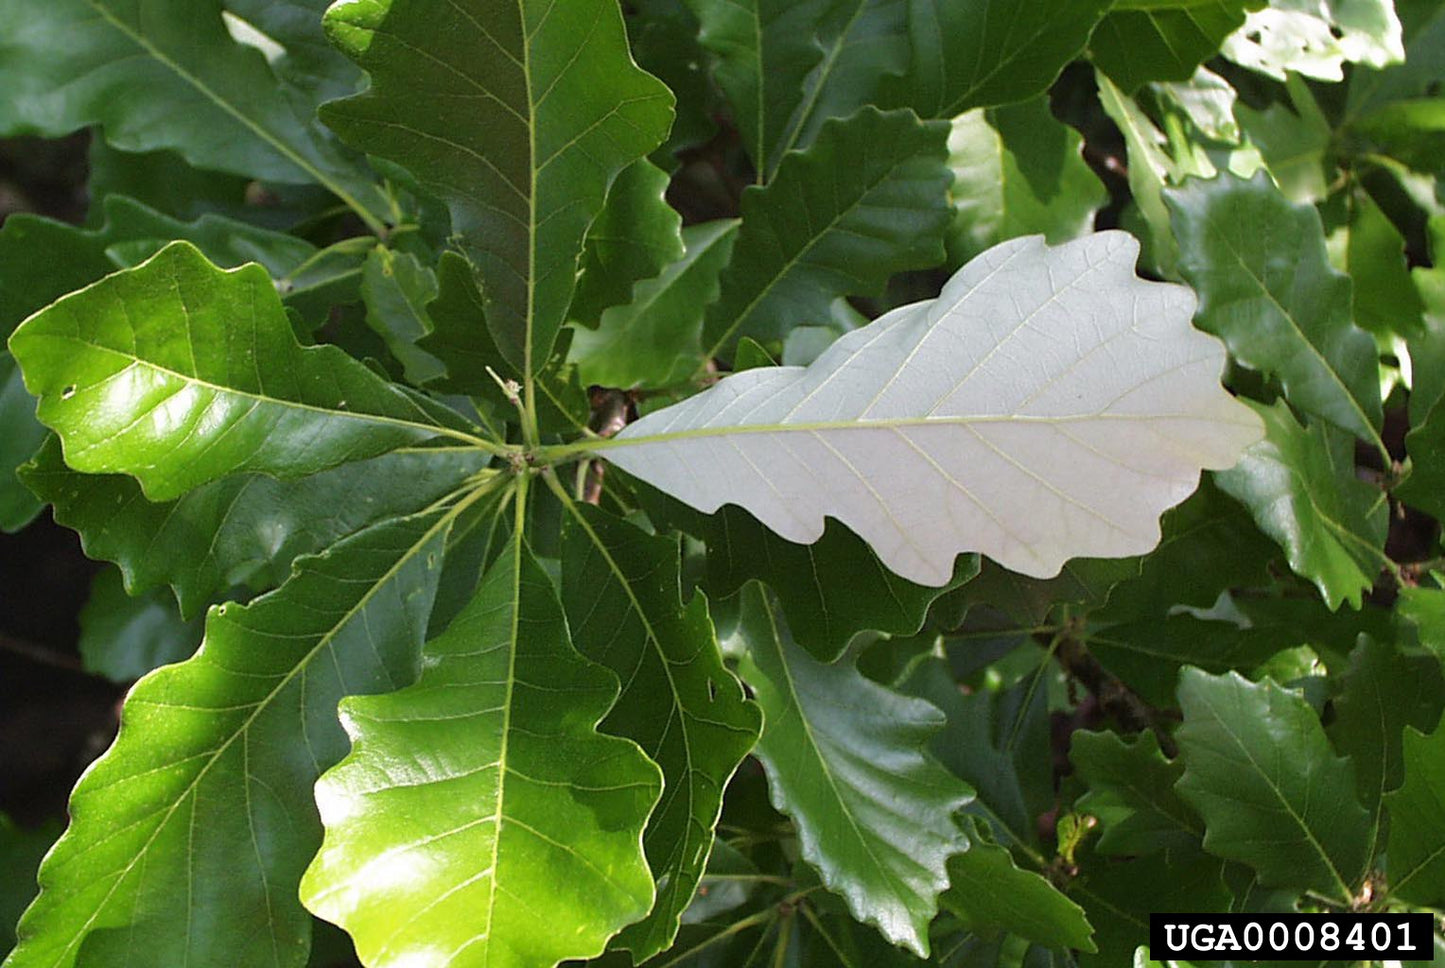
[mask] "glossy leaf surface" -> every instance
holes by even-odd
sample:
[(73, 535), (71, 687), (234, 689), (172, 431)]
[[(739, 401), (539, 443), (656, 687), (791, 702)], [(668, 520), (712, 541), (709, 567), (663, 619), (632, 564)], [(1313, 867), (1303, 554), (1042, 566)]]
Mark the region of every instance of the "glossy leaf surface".
[(908, 74), (885, 87), (883, 97), (889, 105), (909, 106), (923, 118), (951, 118), (973, 107), (987, 107), (1024, 100), (1044, 92), (1064, 67), (1080, 53), (1096, 25), (1112, 4), (1109, 0), (994, 0), (960, 3), (949, 0), (909, 0), (908, 20), (912, 59)]
[[(327, 35), (372, 77), (367, 93), (326, 105), (320, 115), (352, 145), (407, 166), (424, 187), (446, 202), (464, 250), (480, 277), (489, 328), (501, 353), (516, 369), (532, 374), (541, 368), (565, 319), (588, 226), (603, 207), (609, 186), (620, 170), (662, 143), (672, 116), (670, 91), (631, 62), (620, 12), (613, 0), (582, 0), (561, 6), (541, 0), (506, 5), (480, 0), (339, 0), (326, 12)], [(416, 111), (418, 102), (447, 106), (439, 111)]]
[(998, 245), (955, 275), (937, 300), (901, 308), (841, 338), (809, 368), (764, 368), (737, 374), (681, 404), (649, 415), (595, 448), (620, 467), (705, 512), (738, 503), (785, 539), (808, 544), (822, 536), (825, 516), (835, 517), (867, 541), (889, 569), (918, 583), (940, 585), (949, 580), (957, 553), (978, 550), (1010, 568), (1041, 577), (1052, 576), (1070, 556), (1139, 554), (1159, 541), (1158, 515), (1195, 489), (1200, 467), (1227, 468), (1258, 434), (1258, 421), (1218, 387), (1224, 349), (1187, 325), (1193, 301), (1182, 288), (1144, 282), (1132, 274), (1138, 245), (1119, 232), (1048, 249), (1036, 237)]
[(383, 523), (304, 561), (284, 588), (247, 606), (226, 605), (210, 612), (203, 649), (185, 663), (160, 669), (140, 681), (127, 697), (120, 736), (71, 794), (71, 825), (41, 868), (41, 895), (25, 914), (8, 968), (128, 962), (127, 952), (143, 951), (151, 964), (304, 965), (311, 924), (295, 895), (307, 859), (322, 840), (311, 785), (345, 750), (345, 738), (336, 719), (336, 704), (343, 695), (394, 689), (414, 679), (451, 514), (435, 512)]
[(684, 606), (679, 581), (680, 557), (676, 541), (654, 536), (584, 504), (569, 503), (562, 548), (563, 603), (577, 649), (585, 656), (615, 672), (623, 685), (617, 704), (600, 725), (601, 732), (633, 739), (662, 770), (665, 792), (648, 822), (643, 841), (659, 895), (648, 918), (624, 930), (611, 946), (628, 948), (639, 961), (669, 947), (681, 915), (690, 902), (708, 860), (727, 782), (756, 741), (763, 725), (759, 708), (745, 697), (741, 684), (723, 664), (705, 599), (697, 594)]
[(167, 501), (194, 487), (235, 472), (254, 471), (293, 478), (443, 436), (474, 442), (461, 420), (390, 385), (333, 346), (299, 347), (269, 274), (255, 265), (223, 273), (189, 244), (178, 241), (136, 269), (119, 273), (56, 303), (26, 322), (11, 338), (10, 347), (25, 372), (28, 389), (41, 399), (38, 418), (60, 434), (70, 466), (91, 473), (126, 473), (136, 477), (150, 500)]
[(948, 239), (950, 262), (960, 265), (993, 245), (1023, 235), (1042, 234), (1051, 245), (1066, 242), (1087, 232), (1106, 198), (1104, 188), (1081, 155), (1083, 137), (1053, 116), (1045, 98), (989, 110), (975, 109), (952, 120), (949, 141), (955, 215)]
[(1411, 728), (1404, 732), (1403, 745), (1405, 782), (1402, 788), (1389, 796), (1387, 802), (1390, 816), (1389, 867), (1392, 889), (1400, 896), (1420, 904), (1439, 906), (1445, 899), (1445, 835), (1438, 820), (1445, 809), (1445, 732), (1437, 727), (1429, 736)]
[(8, 0), (5, 10), (8, 28), (0, 57), (12, 66), (5, 107), (0, 108), (0, 129), (59, 137), (93, 124), (101, 126), (108, 141), (126, 151), (176, 150), (195, 166), (276, 182), (322, 184), (379, 227), (382, 198), (364, 164), (344, 150), (314, 118), (315, 101), (281, 83), (259, 50), (236, 41), (227, 30), (221, 0), (170, 0), (139, 3), (123, 0)]
[(1321, 423), (1302, 428), (1282, 400), (1273, 407), (1253, 406), (1265, 421), (1266, 438), (1246, 450), (1238, 465), (1216, 477), (1219, 486), (1249, 509), (1261, 531), (1275, 539), (1285, 550), (1291, 569), (1315, 583), (1332, 610), (1345, 600), (1358, 608), (1362, 593), (1372, 585), (1382, 563), (1389, 511), (1384, 493), (1355, 477), (1353, 470), (1353, 444), (1345, 434)]
[(1181, 253), (1180, 271), (1200, 295), (1199, 325), (1223, 338), (1237, 359), (1246, 365), (1278, 376), (1291, 403), (1367, 440), (1376, 441), (1382, 418), (1377, 371), (1377, 355), (1372, 338), (1352, 324), (1350, 281), (1329, 265), (1318, 215), (1312, 206), (1290, 204), (1262, 173), (1248, 182), (1225, 176), (1208, 181), (1194, 181), (1168, 196)]
[(1254, 867), (1264, 884), (1312, 888), (1334, 898), (1349, 899), (1366, 864), (1369, 837), (1366, 813), (1356, 798), (1353, 766), (1332, 751), (1315, 712), (1298, 694), (1284, 690), (1268, 679), (1256, 685), (1233, 673), (1217, 677), (1192, 669), (1185, 671), (1178, 694), (1185, 721), (1177, 735), (1185, 772), (1176, 787), (1181, 797), (1198, 811), (1206, 825), (1205, 848), (1213, 853)]
[(1215, 54), (1224, 39), (1244, 23), (1246, 11), (1264, 6), (1265, 0), (1123, 0), (1116, 2), (1090, 38), (1090, 54), (1095, 63), (1127, 93), (1131, 93), (1148, 81), (1183, 81), (1190, 78), (1199, 64)]
[(404, 450), (343, 466), (294, 481), (281, 481), (265, 475), (235, 475), (198, 487), (172, 502), (148, 502), (135, 480), (127, 476), (80, 474), (64, 466), (58, 441), (53, 436), (23, 473), (25, 483), (51, 505), (57, 521), (79, 532), (87, 555), (119, 564), (130, 592), (137, 593), (169, 583), (185, 617), (193, 617), (237, 583), (262, 592), (284, 581), (296, 556), (318, 553), (339, 540), (385, 518), (414, 512), (454, 490), (485, 464), (486, 458), (475, 450)]
[(728, 355), (741, 336), (764, 340), (784, 337), (795, 325), (828, 321), (832, 301), (839, 296), (879, 294), (893, 272), (936, 264), (942, 256), (942, 236), (949, 217), (948, 188), (950, 175), (945, 165), (947, 125), (921, 124), (911, 114), (867, 108), (848, 119), (828, 122), (809, 151), (790, 156), (768, 187), (747, 189), (741, 202), (742, 221), (731, 261), (721, 277), (721, 297), (708, 309), (703, 336), (705, 356)]
[(366, 964), (376, 967), (424, 963), (456, 966), (551, 966), (566, 958), (596, 956), (611, 933), (649, 910), (654, 890), (641, 850), (641, 827), (661, 788), (657, 769), (631, 742), (598, 734), (594, 728), (617, 696), (614, 676), (576, 654), (552, 584), (517, 535), (484, 577), (473, 600), (425, 650), (422, 676), (413, 687), (387, 695), (349, 701), (341, 711), (354, 751), (320, 781), (316, 795), (327, 837), (302, 883), (301, 896), (312, 911), (347, 928)]
[(972, 798), (972, 791), (924, 751), (927, 739), (943, 725), (943, 715), (927, 702), (902, 696), (864, 679), (849, 661), (830, 665), (818, 662), (793, 643), (777, 611), (757, 584), (743, 590), (740, 631), (749, 649), (741, 670), (764, 712), (765, 727), (756, 752), (767, 770), (771, 800), (797, 824), (803, 856), (819, 870), (826, 885), (845, 899), (854, 917), (877, 926), (887, 940), (928, 955), (927, 925), (938, 909), (938, 894), (948, 886), (947, 859), (968, 847), (968, 841), (952, 815)]

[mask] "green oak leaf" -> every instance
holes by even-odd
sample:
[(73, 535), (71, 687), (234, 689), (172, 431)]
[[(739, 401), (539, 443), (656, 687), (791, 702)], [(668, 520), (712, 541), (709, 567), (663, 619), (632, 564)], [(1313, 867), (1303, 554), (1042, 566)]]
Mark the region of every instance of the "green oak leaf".
[(31, 457), (46, 437), (46, 430), (34, 417), (35, 402), (25, 390), (22, 377), (18, 367), (8, 352), (0, 352), (0, 426), (5, 430), (0, 436), (0, 531), (17, 531), (32, 521), (39, 512), (42, 506), (33, 493), (23, 485), (16, 475), (16, 468)]
[(902, 690), (927, 701), (946, 715), (946, 726), (933, 737), (930, 749), (947, 768), (976, 791), (976, 798), (967, 809), (988, 821), (996, 838), (1011, 845), (1029, 846), (1036, 842), (1036, 819), (1055, 804), (1050, 753), (1050, 734), (1047, 691), (1034, 676), (1027, 676), (1009, 689), (999, 691), (981, 690), (967, 695), (959, 689), (946, 661), (936, 657), (922, 660)]
[(1290, 622), (1257, 622), (1244, 629), (1232, 622), (1201, 619), (1188, 614), (1172, 614), (1088, 630), (1085, 634), (1087, 648), (1101, 663), (1150, 704), (1171, 706), (1181, 669), (1189, 664), (1213, 673), (1254, 670), (1282, 650), (1309, 643), (1309, 634)]
[(708, 518), (703, 537), (708, 544), (707, 587), (718, 598), (729, 596), (754, 577), (767, 583), (777, 597), (793, 640), (820, 661), (832, 662), (840, 656), (856, 634), (869, 629), (903, 637), (920, 631), (931, 603), (979, 573), (978, 555), (962, 555), (956, 560), (953, 577), (942, 587), (921, 585), (898, 576), (883, 565), (866, 543), (842, 524), (829, 519), (822, 537), (814, 544), (797, 544), (777, 535), (739, 507), (727, 505)]
[(1042, 234), (1051, 245), (1074, 239), (1092, 229), (1094, 216), (1108, 199), (1103, 185), (1082, 157), (1083, 136), (1054, 117), (1045, 97), (1013, 105), (969, 111), (951, 120), (949, 167), (953, 170), (954, 217), (947, 241), (950, 264), (958, 267), (995, 244), (1021, 235)]
[(1437, 726), (1429, 736), (1413, 728), (1404, 730), (1402, 748), (1404, 771), (1404, 786), (1385, 797), (1389, 816), (1388, 869), (1390, 890), (1393, 896), (1422, 905), (1438, 907), (1445, 903), (1445, 831), (1439, 820), (1445, 813), (1445, 730)]
[(1019, 869), (1008, 850), (989, 841), (971, 820), (967, 825), (971, 843), (967, 851), (954, 855), (948, 862), (950, 887), (940, 898), (941, 906), (976, 934), (985, 935), (1001, 930), (1044, 946), (1093, 951), (1092, 928), (1082, 908), (1063, 894), (1038, 873)]
[(149, 500), (166, 501), (227, 474), (250, 471), (294, 478), (442, 436), (482, 446), (455, 414), (389, 384), (333, 346), (300, 347), (269, 275), (258, 265), (222, 272), (189, 243), (177, 241), (137, 268), (121, 272), (62, 299), (31, 318), (12, 335), (9, 346), (24, 371), (27, 389), (40, 399), (38, 419), (59, 432), (69, 466), (88, 473), (128, 473), (138, 479)]
[(664, 198), (670, 180), (668, 174), (644, 157), (630, 164), (619, 173), (608, 192), (606, 204), (588, 229), (576, 290), (568, 317), (586, 327), (596, 327), (607, 309), (632, 301), (635, 283), (652, 278), (684, 255), (680, 216)]
[(1069, 893), (1081, 905), (1095, 932), (1096, 954), (1083, 954), (1077, 963), (1084, 968), (1113, 968), (1130, 963), (1129, 958), (1137, 946), (1148, 942), (1150, 913), (1191, 913), (1228, 910), (1230, 895), (1224, 880), (1224, 864), (1193, 846), (1123, 861), (1093, 856), (1083, 862), (1081, 876), (1070, 882)]
[(1283, 81), (1291, 71), (1320, 80), (1341, 80), (1343, 63), (1356, 63), (1378, 68), (1404, 60), (1402, 26), (1390, 0), (1276, 0), (1269, 5), (1250, 13), (1243, 27), (1227, 38), (1222, 48), (1223, 55), (1238, 64)]
[(118, 682), (131, 682), (162, 665), (181, 661), (193, 654), (202, 639), (204, 629), (201, 620), (184, 621), (178, 612), (174, 599), (163, 590), (153, 589), (133, 597), (127, 594), (121, 572), (114, 568), (107, 568), (97, 574), (91, 585), (90, 596), (79, 615), (80, 635), (78, 645), (85, 670)]
[(611, 934), (648, 912), (655, 892), (641, 849), (641, 830), (661, 790), (659, 770), (631, 741), (599, 734), (595, 728), (617, 696), (616, 677), (576, 654), (556, 592), (519, 535), (515, 535), (481, 581), (475, 596), (442, 635), (426, 644), (421, 678), (407, 690), (343, 702), (341, 716), (354, 745), (351, 754), (319, 781), (316, 797), (327, 836), (301, 883), (301, 898), (313, 912), (348, 929), (365, 964), (380, 967), (424, 962), (457, 966), (551, 966), (564, 959), (598, 955)]
[(36, 890), (36, 871), (43, 857), (60, 833), (58, 825), (52, 823), (33, 829), (18, 826), (5, 815), (0, 813), (0, 954), (8, 954), (15, 944), (14, 926), (27, 905), (33, 900)]
[(223, 0), (228, 11), (281, 46), (282, 52), (268, 57), (268, 63), (278, 75), (311, 94), (318, 102), (353, 93), (361, 81), (360, 70), (328, 41), (322, 25), (322, 15), (331, 0)]
[(808, 149), (828, 118), (847, 116), (871, 101), (882, 78), (903, 73), (908, 68), (907, 0), (687, 0), (701, 26), (699, 39), (714, 57), (714, 77), (729, 101), (740, 135), (763, 184), (773, 181), (787, 152)]
[(1420, 645), (1435, 655), (1445, 669), (1445, 592), (1437, 588), (1401, 588), (1396, 611), (1401, 624), (1412, 630)]
[[(86, 225), (91, 228), (104, 222), (104, 206), (114, 197), (128, 198), (175, 218), (194, 219), (206, 214), (216, 214), (236, 218), (246, 218), (246, 191), (250, 182), (241, 176), (193, 168), (175, 151), (127, 152), (114, 148), (101, 138), (91, 139), (88, 154), (89, 179), (87, 185), (89, 196)], [(312, 190), (307, 201), (319, 201), (327, 206), (335, 203), (327, 193)], [(262, 224), (270, 224), (275, 215), (268, 210)]]
[(1184, 670), (1178, 696), (1185, 722), (1176, 735), (1185, 772), (1175, 789), (1203, 818), (1206, 830), (1204, 845), (1210, 853), (1246, 864), (1258, 871), (1261, 884), (1309, 888), (1348, 904), (1369, 860), (1368, 816), (1356, 798), (1355, 774), (1351, 763), (1333, 752), (1315, 711), (1299, 694), (1285, 690), (1268, 679), (1256, 685), (1234, 673), (1216, 677), (1196, 669)]
[(1433, 0), (1396, 0), (1395, 6), (1403, 28), (1405, 47), (1405, 62), (1378, 69), (1358, 68), (1351, 72), (1348, 82), (1347, 116), (1356, 117), (1385, 104), (1426, 94), (1445, 73), (1445, 9)]
[(614, 671), (623, 684), (617, 704), (600, 725), (602, 732), (634, 740), (662, 770), (666, 790), (645, 831), (643, 841), (659, 894), (649, 917), (625, 929), (611, 946), (630, 949), (637, 963), (668, 948), (676, 933), (679, 917), (692, 899), (712, 847), (724, 789), (739, 763), (752, 749), (763, 726), (758, 706), (747, 699), (737, 678), (723, 665), (705, 598), (697, 594), (684, 606), (679, 579), (680, 553), (676, 539), (658, 538), (595, 508), (568, 500), (562, 547), (562, 601), (578, 651)]
[[(607, 192), (618, 172), (662, 143), (672, 116), (672, 94), (660, 82), (638, 69), (629, 56), (621, 13), (614, 0), (576, 0), (560, 6), (550, 0), (500, 4), (484, 0), (337, 0), (325, 14), (329, 38), (371, 75), (370, 91), (323, 106), (320, 117), (352, 145), (406, 166), (425, 189), (448, 204), (454, 232), (480, 277), (489, 330), (504, 359), (529, 376), (541, 369), (564, 322), (588, 226), (603, 208)], [(417, 103), (436, 107), (418, 112)]]
[(1127, 177), (1134, 211), (1143, 224), (1137, 232), (1145, 249), (1147, 263), (1155, 266), (1165, 277), (1177, 277), (1178, 248), (1165, 199), (1165, 188), (1182, 177), (1179, 167), (1165, 149), (1166, 140), (1164, 135), (1134, 99), (1119, 90), (1104, 73), (1096, 72), (1101, 107), (1120, 130), (1126, 147), (1128, 164)]
[(1241, 132), (1236, 113), (1240, 103), (1237, 90), (1226, 79), (1202, 66), (1185, 81), (1152, 83), (1151, 88), (1165, 113), (1183, 117), (1200, 134), (1210, 140), (1228, 145), (1239, 145)]
[(943, 715), (928, 702), (900, 695), (862, 677), (850, 660), (830, 665), (819, 662), (793, 642), (779, 612), (760, 585), (750, 584), (742, 592), (739, 632), (748, 649), (740, 670), (764, 711), (765, 727), (756, 751), (767, 772), (771, 799), (797, 825), (803, 857), (816, 867), (829, 888), (843, 897), (855, 919), (876, 925), (887, 940), (928, 956), (927, 924), (938, 911), (938, 896), (948, 885), (947, 860), (969, 846), (953, 815), (972, 799), (972, 791), (927, 753), (928, 740), (944, 723)]
[(1333, 155), (1335, 137), (1334, 126), (1324, 112), (1314, 94), (1301, 77), (1291, 75), (1285, 84), (1290, 102), (1272, 101), (1259, 110), (1244, 103), (1237, 105), (1235, 113), (1250, 142), (1257, 148), (1265, 161), (1269, 172), (1284, 194), (1291, 202), (1315, 204), (1326, 197), (1336, 167)]
[(1327, 730), (1335, 748), (1353, 761), (1359, 799), (1370, 815), (1371, 853), (1384, 832), (1384, 796), (1399, 788), (1404, 778), (1402, 739), (1407, 727), (1422, 731), (1435, 728), (1445, 707), (1445, 678), (1434, 655), (1405, 655), (1391, 643), (1361, 634), (1333, 704), (1334, 720)]
[[(487, 327), (484, 303), (467, 259), (454, 252), (443, 253), (437, 271), (438, 295), (425, 309), (435, 330), (417, 341), (418, 348), (441, 362), (446, 372), (429, 382), (428, 389), (471, 395), (492, 440), (503, 438), (502, 424), (517, 419), (517, 407), (507, 400), (489, 368), (502, 378), (522, 383), (522, 372), (501, 355)], [(575, 333), (587, 331), (566, 330), (558, 341), (555, 352), (535, 381), (539, 426), (549, 432), (578, 432), (586, 426), (590, 406), (582, 387), (577, 384), (575, 369), (562, 364), (569, 352), (569, 338)]]
[(382, 339), (393, 356), (402, 366), (405, 379), (414, 385), (422, 385), (441, 376), (445, 369), (440, 362), (416, 345), (434, 329), (425, 307), (436, 298), (438, 290), (435, 275), (413, 255), (378, 246), (367, 256), (360, 283), (360, 294), (366, 305), (366, 322)]
[(738, 220), (721, 219), (686, 227), (681, 234), (686, 248), (683, 256), (667, 265), (657, 276), (637, 283), (629, 302), (606, 309), (596, 330), (578, 329), (574, 334), (569, 354), (585, 383), (618, 388), (667, 388), (684, 381), (703, 365), (701, 334), (705, 308), (718, 297), (718, 277), (728, 263), (737, 234)]
[(1217, 485), (1248, 508), (1260, 530), (1280, 543), (1294, 572), (1313, 582), (1333, 611), (1345, 600), (1358, 609), (1363, 592), (1371, 587), (1385, 559), (1383, 548), (1389, 526), (1386, 494), (1354, 476), (1354, 442), (1345, 434), (1319, 421), (1307, 428), (1300, 425), (1282, 400), (1271, 406), (1250, 404), (1265, 421), (1266, 438), (1246, 449), (1236, 467), (1216, 474)]
[(1410, 431), (1405, 438), (1406, 451), (1409, 456), (1410, 475), (1395, 491), (1401, 500), (1440, 519), (1445, 519), (1445, 463), (1437, 457), (1445, 450), (1445, 406), (1441, 406), (1445, 398), (1445, 215), (1431, 220), (1432, 247), (1438, 265), (1431, 268), (1416, 268), (1411, 275), (1425, 308), (1425, 329), (1411, 338), (1408, 344), (1414, 379), (1409, 400)]
[(1178, 605), (1209, 609), (1227, 589), (1269, 584), (1269, 562), (1278, 556), (1278, 547), (1255, 526), (1247, 510), (1217, 487), (1207, 474), (1198, 491), (1182, 504), (1165, 513), (1160, 523), (1163, 536), (1158, 546), (1142, 560), (1139, 574), (1116, 584), (1108, 592), (1107, 605), (1093, 614), (1095, 620), (1113, 622), (1163, 618)]
[(1132, 93), (1147, 81), (1183, 81), (1189, 79), (1202, 62), (1216, 54), (1223, 40), (1244, 23), (1246, 11), (1264, 7), (1266, 0), (1117, 0), (1094, 31), (1089, 42), (1090, 58), (1127, 93)]
[(716, 118), (721, 98), (708, 75), (706, 54), (699, 39), (700, 24), (685, 0), (635, 0), (625, 8), (630, 44), (634, 59), (644, 70), (663, 81), (677, 97), (677, 115), (667, 140), (649, 155), (655, 164), (671, 173), (679, 167), (678, 151), (705, 143), (717, 130)]
[(0, 57), (8, 66), (6, 103), (0, 107), (0, 131), (59, 137), (86, 126), (99, 125), (110, 144), (127, 151), (176, 150), (195, 166), (273, 182), (322, 185), (340, 198), (374, 229), (382, 228), (383, 198), (366, 166), (344, 149), (314, 118), (314, 97), (281, 81), (260, 51), (233, 39), (222, 16), (226, 9), (221, 0), (153, 0), (142, 5), (128, 0), (9, 0)]
[(1197, 325), (1223, 338), (1239, 363), (1278, 376), (1291, 403), (1383, 448), (1378, 429), (1382, 422), (1376, 344), (1351, 320), (1352, 290), (1348, 278), (1329, 266), (1319, 215), (1312, 206), (1291, 204), (1262, 172), (1247, 181), (1226, 175), (1206, 181), (1195, 180), (1167, 195), (1181, 254), (1180, 271), (1200, 295)]
[(809, 150), (788, 156), (769, 185), (745, 190), (741, 203), (742, 220), (731, 260), (721, 276), (721, 297), (708, 308), (703, 335), (705, 358), (731, 352), (740, 336), (750, 336), (763, 341), (783, 338), (795, 325), (828, 322), (832, 300), (843, 295), (879, 295), (891, 275), (904, 270), (934, 266), (943, 260), (942, 239), (949, 217), (946, 123), (922, 124), (907, 111), (881, 112), (869, 106), (845, 120), (828, 120)]
[(1102, 607), (1118, 583), (1138, 579), (1141, 561), (1137, 558), (1074, 558), (1065, 562), (1055, 578), (1041, 579), (1017, 573), (983, 558), (977, 577), (939, 599), (928, 624), (947, 632), (957, 628), (971, 606), (984, 605), (1004, 613), (1024, 628), (1042, 625), (1055, 607), (1061, 605), (1079, 605), (1084, 612)]
[(908, 73), (885, 84), (882, 102), (889, 106), (908, 106), (922, 118), (951, 118), (973, 107), (988, 107), (1025, 100), (1047, 91), (1062, 69), (1082, 51), (1092, 31), (1113, 4), (1112, 0), (996, 0), (960, 3), (949, 0), (908, 0), (908, 27), (913, 57)]
[(109, 751), (88, 770), (71, 795), (69, 828), (40, 868), (41, 893), (19, 924), (20, 943), (6, 968), (62, 968), (79, 963), (126, 963), (126, 951), (143, 951), (150, 964), (298, 967), (304, 963), (312, 924), (295, 895), (306, 861), (322, 840), (311, 791), (316, 778), (345, 752), (345, 737), (336, 719), (336, 705), (343, 695), (394, 689), (414, 679), (448, 528), (456, 512), (442, 510), (381, 523), (338, 544), (322, 555), (303, 559), (283, 588), (246, 606), (224, 605), (210, 611), (203, 648), (192, 658), (144, 677), (128, 694), (119, 735)]
[(1424, 334), (1424, 307), (1407, 266), (1404, 238), (1367, 192), (1346, 192), (1342, 198), (1345, 222), (1329, 239), (1332, 259), (1336, 267), (1349, 275), (1353, 284), (1353, 310), (1356, 323), (1383, 341), (1394, 335), (1412, 337)]
[(127, 475), (80, 474), (64, 464), (58, 439), (52, 437), (21, 473), (26, 484), (50, 505), (58, 522), (78, 532), (87, 555), (119, 564), (130, 594), (138, 594), (169, 583), (186, 619), (193, 618), (235, 584), (243, 584), (255, 591), (266, 591), (285, 580), (295, 557), (319, 552), (339, 540), (385, 518), (411, 513), (451, 493), (484, 468), (486, 456), (472, 448), (404, 449), (287, 482), (263, 474), (235, 475), (205, 484), (168, 503), (148, 502), (136, 481)]
[[(125, 265), (118, 256), (154, 239), (187, 238), (206, 252), (209, 258), (227, 267), (258, 260), (280, 279), (310, 259), (316, 249), (303, 240), (217, 216), (203, 216), (192, 222), (176, 221), (130, 199), (112, 196), (105, 199), (103, 224), (91, 231), (21, 212), (6, 219), (0, 231), (0, 335), (7, 337), (22, 320), (66, 294), (90, 284)], [(13, 477), (15, 469), (34, 454), (47, 433), (34, 416), (35, 402), (25, 390), (20, 370), (7, 350), (0, 348), (0, 425), (8, 431), (0, 437), (0, 529), (15, 530), (27, 523), (41, 507), (37, 499)]]
[(1146, 731), (1130, 741), (1114, 733), (1077, 731), (1071, 735), (1069, 755), (1078, 775), (1088, 785), (1088, 792), (1075, 803), (1075, 810), (1098, 818), (1103, 830), (1095, 846), (1100, 854), (1138, 856), (1156, 853), (1172, 848), (1197, 846), (1204, 827), (1195, 812), (1179, 798), (1172, 788), (1184, 771), (1181, 762), (1164, 758), (1155, 733)]

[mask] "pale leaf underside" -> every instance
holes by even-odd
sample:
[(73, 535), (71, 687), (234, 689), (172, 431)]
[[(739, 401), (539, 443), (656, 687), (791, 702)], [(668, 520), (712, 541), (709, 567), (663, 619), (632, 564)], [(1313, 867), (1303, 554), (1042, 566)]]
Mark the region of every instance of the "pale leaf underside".
[(1053, 576), (1071, 556), (1121, 557), (1146, 552), (1159, 541), (1158, 515), (1195, 490), (1201, 468), (1225, 469), (1261, 434), (1260, 421), (1219, 387), (1225, 347), (1188, 324), (1196, 302), (1184, 287), (1143, 281), (1132, 273), (1139, 246), (1123, 232), (1105, 232), (1053, 249), (1036, 237), (1005, 242), (974, 260), (947, 283), (938, 299), (898, 309), (840, 339), (811, 366), (755, 369), (729, 377), (710, 390), (638, 421), (610, 441), (591, 444), (622, 468), (707, 513), (734, 502), (789, 540), (811, 544), (823, 533), (825, 516), (835, 517), (868, 541), (885, 565), (910, 580), (939, 586), (949, 579), (957, 553), (980, 550), (1008, 568), (1039, 577)]

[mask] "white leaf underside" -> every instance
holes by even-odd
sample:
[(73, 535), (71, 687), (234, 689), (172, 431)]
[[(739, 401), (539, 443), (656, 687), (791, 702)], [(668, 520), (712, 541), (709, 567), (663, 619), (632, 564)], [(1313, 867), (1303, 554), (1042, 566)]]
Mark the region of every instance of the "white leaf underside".
[(957, 553), (979, 550), (1007, 568), (1040, 578), (1055, 575), (1071, 556), (1122, 557), (1146, 552), (1159, 541), (1158, 516), (1196, 489), (1201, 468), (1227, 469), (1263, 432), (1258, 418), (1218, 383), (1227, 356), (1221, 342), (1191, 327), (1195, 296), (1184, 286), (1143, 281), (1133, 274), (1139, 246), (1128, 234), (1111, 230), (1051, 249), (1040, 236), (1011, 240), (979, 256), (948, 281), (938, 299), (902, 307), (841, 338), (811, 366), (755, 369), (728, 377), (706, 392), (643, 418), (597, 448), (621, 468), (706, 513), (737, 503), (786, 539), (809, 544), (822, 536), (825, 516), (837, 518), (869, 543), (885, 565), (903, 577), (932, 586), (948, 582)]

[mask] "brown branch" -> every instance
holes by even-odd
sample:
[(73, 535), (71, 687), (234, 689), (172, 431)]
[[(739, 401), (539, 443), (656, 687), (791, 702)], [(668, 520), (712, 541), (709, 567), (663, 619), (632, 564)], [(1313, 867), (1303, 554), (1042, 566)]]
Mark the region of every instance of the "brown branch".
[(76, 657), (41, 645), (0, 633), (0, 650), (14, 654), (36, 663), (86, 675), (80, 660)]
[(1141, 732), (1147, 729), (1153, 730), (1158, 738), (1161, 750), (1172, 759), (1177, 753), (1177, 745), (1164, 727), (1168, 717), (1146, 702), (1117, 677), (1110, 672), (1090, 653), (1085, 644), (1073, 635), (1065, 634), (1060, 637), (1055, 655), (1061, 666), (1071, 678), (1083, 684), (1096, 699), (1104, 712), (1112, 716), (1128, 732)]

